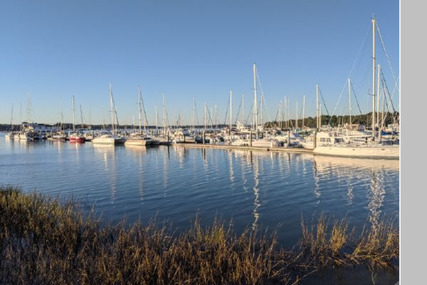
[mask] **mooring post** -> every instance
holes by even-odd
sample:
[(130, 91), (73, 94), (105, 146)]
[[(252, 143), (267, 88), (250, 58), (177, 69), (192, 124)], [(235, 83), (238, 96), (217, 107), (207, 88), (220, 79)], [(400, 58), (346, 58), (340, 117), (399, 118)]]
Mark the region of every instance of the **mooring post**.
[(250, 132), (250, 147), (252, 147), (252, 129)]

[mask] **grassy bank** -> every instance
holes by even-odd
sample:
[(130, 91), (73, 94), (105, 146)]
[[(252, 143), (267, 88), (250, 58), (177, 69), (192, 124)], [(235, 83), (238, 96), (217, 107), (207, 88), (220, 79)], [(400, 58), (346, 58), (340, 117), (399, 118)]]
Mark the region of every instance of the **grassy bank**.
[(249, 230), (237, 236), (231, 226), (217, 221), (210, 227), (202, 228), (197, 219), (189, 230), (181, 234), (174, 234), (172, 230), (153, 222), (146, 225), (137, 223), (130, 226), (123, 223), (117, 225), (101, 227), (99, 221), (92, 216), (82, 214), (74, 202), (63, 203), (36, 193), (24, 194), (11, 187), (0, 187), (0, 284), (227, 284), (253, 284), (278, 283), (291, 284), (314, 272), (333, 267), (349, 268), (362, 265), (374, 269), (398, 271), (399, 241), (398, 230), (390, 223), (382, 223), (377, 229), (364, 229), (361, 235), (356, 235), (345, 220), (328, 221), (325, 216), (309, 226), (302, 222), (301, 241), (288, 251), (278, 245), (274, 236), (259, 235)]

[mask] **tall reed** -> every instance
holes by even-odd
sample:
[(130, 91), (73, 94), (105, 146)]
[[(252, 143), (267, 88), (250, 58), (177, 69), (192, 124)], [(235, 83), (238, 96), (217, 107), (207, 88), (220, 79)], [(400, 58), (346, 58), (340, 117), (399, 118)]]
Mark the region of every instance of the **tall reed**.
[(398, 230), (390, 223), (383, 223), (375, 230), (365, 228), (359, 237), (349, 227), (345, 219), (337, 220), (332, 223), (323, 215), (309, 227), (302, 221), (302, 236), (300, 242), (288, 251), (280, 247), (275, 235), (260, 234), (249, 229), (238, 235), (234, 231), (232, 225), (216, 220), (210, 227), (202, 227), (197, 217), (189, 229), (180, 234), (175, 233), (165, 225), (153, 221), (144, 225), (140, 223), (129, 225), (124, 221), (116, 225), (101, 226), (99, 220), (91, 213), (84, 215), (74, 201), (62, 202), (37, 193), (24, 194), (14, 187), (2, 186), (0, 192), (0, 284), (239, 284), (298, 283), (304, 276), (331, 265), (344, 267), (359, 264), (396, 270), (399, 253)]

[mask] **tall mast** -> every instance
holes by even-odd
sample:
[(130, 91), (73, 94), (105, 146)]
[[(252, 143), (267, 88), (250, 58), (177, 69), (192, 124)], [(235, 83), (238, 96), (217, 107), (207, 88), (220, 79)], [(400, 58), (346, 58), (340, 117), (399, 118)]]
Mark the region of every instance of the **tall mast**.
[(89, 127), (91, 130), (91, 121), (92, 123), (91, 118), (91, 109), (89, 106)]
[(158, 135), (158, 109), (156, 104), (155, 106), (155, 119), (156, 135)]
[(60, 106), (61, 114), (61, 122), (60, 127), (61, 125), (61, 130), (63, 130), (63, 125), (64, 119), (63, 115), (62, 102)]
[(305, 94), (303, 97), (303, 102), (302, 117), (302, 128), (306, 127), (305, 126), (304, 118), (305, 116)]
[(206, 132), (207, 124), (207, 105), (205, 102), (204, 115), (204, 129)]
[(254, 99), (253, 116), (253, 122), (254, 130), (256, 131), (258, 127), (257, 106), (257, 91), (256, 74), (256, 65), (254, 62), (253, 67), (253, 75), (254, 93)]
[(22, 123), (22, 104), (20, 101), (20, 109), (19, 122)]
[(80, 109), (81, 123), (81, 128), (83, 128), (84, 121), (83, 116), (82, 106), (80, 103)]
[(379, 127), (379, 120), (380, 100), (380, 78), (381, 66), (379, 63), (377, 66), (377, 91), (376, 95), (377, 99), (376, 106), (377, 124)]
[(242, 123), (243, 125), (245, 120), (244, 111), (244, 94), (242, 94)]
[(317, 120), (316, 127), (318, 131), (321, 126), (320, 112), (319, 103), (319, 87), (320, 86), (316, 85), (316, 116)]
[(218, 117), (217, 106), (215, 103), (214, 107), (215, 111), (215, 129), (218, 129)]
[(75, 131), (75, 107), (74, 96), (72, 96), (72, 106), (73, 122), (73, 131)]
[(348, 80), (348, 98), (349, 114), (349, 121), (350, 127), (351, 129), (352, 120), (352, 116), (351, 99), (351, 81), (349, 77)]
[(166, 117), (165, 100), (165, 96), (163, 92), (162, 97), (162, 106), (163, 104), (162, 113), (162, 120), (163, 130), (163, 134), (166, 135)]
[(372, 70), (373, 68), (372, 77), (372, 90), (373, 94), (372, 101), (372, 136), (374, 140), (375, 138), (375, 98), (375, 90), (376, 84), (375, 86), (376, 65), (376, 61), (375, 38), (376, 34), (375, 29), (376, 21), (374, 17), (372, 20), (372, 32), (373, 40), (372, 59)]
[(210, 111), (209, 116), (211, 120), (210, 119), (211, 123), (211, 131), (213, 128), (213, 121), (212, 116), (213, 112), (212, 107), (210, 107)]
[(295, 130), (299, 129), (298, 128), (298, 101), (296, 101), (296, 117)]
[(141, 126), (142, 124), (142, 109), (141, 88), (142, 87), (138, 86), (138, 111), (139, 127), (139, 134), (143, 133), (142, 132)]
[(115, 132), (115, 127), (114, 114), (113, 103), (112, 90), (112, 86), (110, 82), (109, 87), (110, 103), (111, 123), (112, 121), (112, 131), (114, 135)]
[(262, 128), (263, 125), (263, 92), (261, 92), (260, 99), (259, 117), (259, 121)]
[(278, 113), (279, 120), (278, 118), (279, 122), (279, 128), (282, 129), (282, 120), (283, 122), (282, 117), (282, 102), (283, 101), (279, 100), (279, 115)]
[(382, 113), (381, 126), (383, 130), (385, 126), (384, 110), (385, 108), (385, 89), (383, 85), (383, 89), (382, 104)]
[(229, 118), (230, 122), (229, 123), (229, 130), (231, 133), (232, 125), (232, 92), (230, 89), (229, 106), (230, 111)]
[(286, 128), (289, 128), (289, 102), (288, 97), (285, 96), (285, 120)]
[(11, 116), (11, 132), (13, 129), (13, 105), (12, 103)]
[(196, 120), (195, 116), (196, 112), (196, 100), (194, 96), (193, 98), (193, 129), (195, 129)]

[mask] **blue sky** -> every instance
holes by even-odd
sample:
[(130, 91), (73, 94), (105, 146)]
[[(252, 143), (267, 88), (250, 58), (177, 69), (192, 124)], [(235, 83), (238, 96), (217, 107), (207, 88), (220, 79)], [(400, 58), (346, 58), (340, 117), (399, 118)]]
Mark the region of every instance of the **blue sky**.
[[(199, 123), (203, 122), (204, 103), (213, 108), (217, 105), (219, 122), (223, 124), (228, 102), (229, 90), (234, 91), (233, 112), (235, 116), (243, 93), (246, 117), (250, 110), (253, 100), (252, 64), (256, 63), (266, 103), (264, 118), (275, 119), (280, 100), (287, 96), (290, 102), (290, 116), (294, 118), (297, 100), (301, 114), (302, 96), (306, 95), (306, 116), (315, 114), (315, 85), (318, 83), (330, 114), (347, 113), (347, 89), (343, 90), (350, 73), (362, 112), (370, 112), (371, 100), (368, 95), (371, 88), (372, 69), (371, 56), (372, 50), (371, 17), (376, 17), (395, 77), (399, 77), (399, 1), (391, 0), (257, 1), (105, 1), (52, 1), (0, 1), (0, 123), (10, 123), (12, 104), (14, 108), (14, 124), (26, 119), (28, 94), (32, 97), (32, 119), (38, 122), (51, 123), (61, 121), (61, 105), (65, 121), (71, 122), (71, 97), (75, 97), (77, 123), (80, 122), (80, 104), (86, 121), (94, 123), (110, 122), (108, 88), (111, 81), (120, 124), (137, 122), (137, 89), (141, 86), (149, 123), (154, 123), (155, 104), (161, 110), (164, 92), (170, 122), (176, 121), (180, 109), (185, 123), (191, 123), (195, 96)], [(378, 38), (377, 45), (377, 60), (382, 66), (391, 93), (395, 85), (388, 63)], [(357, 106), (353, 100), (353, 113), (358, 113)], [(394, 103), (398, 109), (398, 93)]]

